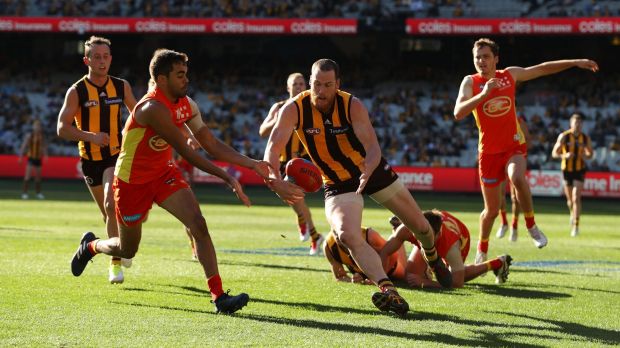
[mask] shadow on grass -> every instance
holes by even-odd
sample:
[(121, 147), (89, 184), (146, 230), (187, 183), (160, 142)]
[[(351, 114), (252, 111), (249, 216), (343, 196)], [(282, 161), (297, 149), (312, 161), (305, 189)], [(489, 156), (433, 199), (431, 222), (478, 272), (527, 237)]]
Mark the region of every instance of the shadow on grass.
[[(472, 339), (452, 336), (447, 334), (437, 333), (413, 333), (353, 324), (326, 322), (307, 319), (302, 319), (284, 318), (266, 315), (254, 314), (236, 313), (232, 315), (237, 318), (250, 320), (262, 323), (267, 323), (284, 325), (289, 326), (323, 330), (324, 332), (331, 331), (339, 331), (346, 334), (377, 335), (383, 336), (388, 340), (396, 337), (410, 340), (431, 342), (435, 344), (448, 344), (460, 346), (472, 346), (501, 347), (514, 345), (515, 342), (506, 340), (507, 337), (513, 336), (513, 334), (484, 332), (479, 332), (481, 337)], [(218, 315), (213, 311), (201, 310), (190, 308), (185, 308), (161, 305), (155, 305), (132, 302), (134, 303), (121, 302), (113, 301), (112, 304), (151, 308), (201, 314)], [(542, 345), (527, 344), (520, 342), (519, 346), (526, 347), (545, 347)], [(557, 339), (557, 336), (543, 336), (544, 338)], [(412, 314), (408, 314), (408, 319), (415, 320)], [(373, 315), (380, 314), (376, 311), (371, 311)], [(250, 301), (259, 302), (255, 298)], [(478, 326), (485, 323), (477, 323)]]
[(613, 294), (620, 294), (620, 291), (616, 291), (603, 289), (598, 289), (582, 287), (577, 287), (565, 285), (555, 284), (550, 285), (537, 283), (538, 284), (520, 283), (511, 283), (512, 286), (530, 288), (553, 288), (555, 289), (560, 288), (576, 290), (585, 291), (597, 292)]
[(468, 287), (480, 290), (484, 293), (492, 295), (497, 295), (507, 297), (530, 299), (556, 299), (573, 297), (572, 295), (564, 293), (546, 291), (526, 289), (514, 287), (506, 287), (494, 285), (482, 284), (473, 284)]
[[(489, 313), (498, 314), (534, 320), (542, 322), (546, 324), (552, 324), (556, 326), (558, 330), (567, 335), (576, 335), (582, 337), (588, 342), (598, 344), (620, 345), (620, 336), (617, 330), (611, 330), (593, 327), (577, 323), (555, 320), (547, 318), (539, 318), (527, 315), (500, 311), (486, 311)], [(596, 340), (596, 342), (592, 342), (592, 340)]]
[(240, 266), (257, 267), (275, 269), (288, 270), (303, 271), (323, 273), (330, 273), (330, 271), (326, 269), (319, 269), (315, 268), (303, 267), (292, 266), (271, 264), (246, 262), (238, 261), (220, 260), (222, 261), (217, 262), (221, 265), (229, 265)]

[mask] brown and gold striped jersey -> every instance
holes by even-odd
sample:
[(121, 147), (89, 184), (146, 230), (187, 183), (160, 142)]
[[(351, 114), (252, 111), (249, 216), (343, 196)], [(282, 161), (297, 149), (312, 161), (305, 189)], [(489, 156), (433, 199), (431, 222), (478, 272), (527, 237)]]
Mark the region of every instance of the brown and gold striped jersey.
[(88, 160), (97, 161), (107, 159), (119, 153), (122, 139), (121, 109), (124, 104), (124, 83), (122, 79), (110, 76), (104, 85), (100, 87), (91, 82), (85, 75), (83, 78), (76, 82), (73, 86), (76, 90), (78, 95), (79, 107), (78, 111), (74, 117), (77, 128), (90, 132), (104, 132), (109, 134), (110, 140), (109, 145), (101, 147), (89, 142), (79, 141), (78, 146), (81, 157)]

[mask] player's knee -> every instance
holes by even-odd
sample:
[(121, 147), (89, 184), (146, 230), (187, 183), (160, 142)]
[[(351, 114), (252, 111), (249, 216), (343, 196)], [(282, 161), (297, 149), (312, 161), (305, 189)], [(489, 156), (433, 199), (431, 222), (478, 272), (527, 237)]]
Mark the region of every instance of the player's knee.
[(190, 221), (186, 226), (190, 231), (192, 235), (196, 240), (200, 240), (208, 236), (209, 232), (207, 226), (206, 221), (201, 214), (195, 214)]
[(499, 214), (499, 209), (498, 207), (495, 207), (491, 208), (486, 208), (482, 213), (482, 217), (484, 218), (491, 219), (495, 219)]
[(362, 240), (359, 234), (357, 235), (353, 232), (360, 232), (358, 231), (348, 231), (342, 230), (336, 232), (342, 244), (344, 244), (348, 249), (352, 249), (359, 245)]

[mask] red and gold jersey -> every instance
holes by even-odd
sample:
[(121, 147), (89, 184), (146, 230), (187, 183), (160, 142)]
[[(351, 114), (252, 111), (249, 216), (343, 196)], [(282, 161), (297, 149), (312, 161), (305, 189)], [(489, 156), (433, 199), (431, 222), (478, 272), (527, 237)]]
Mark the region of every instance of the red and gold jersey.
[[(462, 259), (464, 262), (469, 252), (469, 243), (470, 235), (468, 229), (462, 222), (452, 215), (445, 211), (441, 211), (443, 219), (440, 233), (436, 235), (435, 244), (439, 256), (445, 259), (447, 254), (450, 249), (457, 241), (461, 242), (460, 250)], [(417, 245), (419, 248), (423, 248), (416, 238), (411, 234), (409, 241), (413, 244)]]
[[(479, 132), (479, 145), (478, 149), (480, 153), (493, 154), (509, 151), (524, 143), (525, 139), (517, 120), (515, 109), (515, 81), (509, 72), (505, 70), (496, 71), (495, 78), (500, 79), (500, 86), (490, 92), (486, 98), (480, 102), (473, 112)], [(473, 80), (472, 91), (474, 96), (480, 94), (488, 80), (479, 74), (470, 75)]]
[[(150, 127), (140, 125), (135, 119), (135, 112), (134, 110), (127, 121), (123, 131), (124, 135), (120, 153), (115, 170), (115, 176), (127, 183), (141, 184), (152, 181), (162, 175), (168, 166), (174, 166), (171, 146)], [(191, 106), (187, 97), (180, 98), (176, 103), (171, 102), (158, 88), (150, 90), (137, 104), (135, 110), (145, 102), (152, 100), (160, 102), (169, 109), (171, 118), (174, 124), (180, 128), (192, 117)]]

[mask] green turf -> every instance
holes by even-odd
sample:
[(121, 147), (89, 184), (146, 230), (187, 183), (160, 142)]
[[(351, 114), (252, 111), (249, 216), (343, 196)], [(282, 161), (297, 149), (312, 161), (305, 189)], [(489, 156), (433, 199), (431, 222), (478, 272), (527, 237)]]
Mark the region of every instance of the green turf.
[[(19, 200), (20, 182), (4, 180), (0, 182), (0, 346), (97, 346), (116, 347), (139, 346), (257, 346), (286, 347), (309, 346), (333, 347), (414, 346), (573, 346), (611, 346), (620, 344), (620, 205), (618, 200), (585, 200), (580, 237), (569, 237), (568, 215), (562, 199), (536, 199), (537, 222), (551, 240), (546, 248), (538, 251), (522, 230), (518, 243), (491, 239), (490, 254), (510, 253), (515, 261), (507, 284), (495, 286), (493, 276), (478, 278), (457, 291), (400, 290), (413, 310), (403, 319), (377, 311), (369, 299), (375, 287), (334, 282), (324, 258), (304, 256), (308, 245), (299, 243), (291, 209), (282, 205), (272, 193), (260, 188), (246, 189), (255, 205), (249, 209), (236, 202), (231, 193), (218, 187), (201, 186), (196, 191), (216, 246), (224, 288), (250, 293), (251, 303), (235, 315), (215, 315), (199, 263), (191, 261), (187, 240), (178, 222), (155, 206), (145, 226), (141, 248), (122, 285), (107, 284), (107, 257), (97, 256), (78, 279), (70, 274), (69, 261), (84, 230), (105, 234), (98, 210), (81, 182), (49, 182), (45, 184), (46, 200)], [(453, 212), (477, 233), (477, 218), (482, 204), (480, 196), (415, 194), (422, 208), (442, 208)], [(363, 222), (387, 235), (389, 213), (368, 200)], [(311, 195), (309, 200), (319, 231), (326, 231), (321, 195)]]

